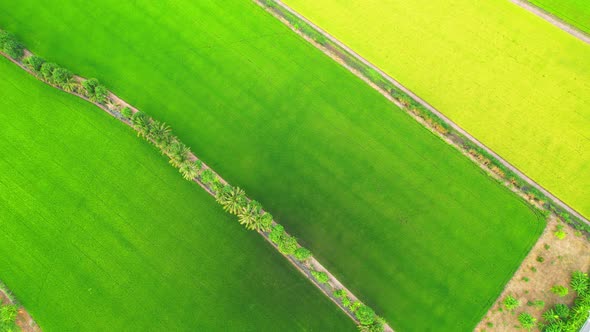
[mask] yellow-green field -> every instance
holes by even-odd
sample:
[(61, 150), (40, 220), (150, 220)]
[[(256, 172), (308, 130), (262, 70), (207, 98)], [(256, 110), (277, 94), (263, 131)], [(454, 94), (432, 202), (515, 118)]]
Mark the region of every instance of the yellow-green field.
[(433, 0), (285, 0), (287, 4), (330, 33), (416, 93), (529, 176), (584, 215), (590, 215), (590, 46), (509, 1), (497, 0), (459, 0), (453, 1)]

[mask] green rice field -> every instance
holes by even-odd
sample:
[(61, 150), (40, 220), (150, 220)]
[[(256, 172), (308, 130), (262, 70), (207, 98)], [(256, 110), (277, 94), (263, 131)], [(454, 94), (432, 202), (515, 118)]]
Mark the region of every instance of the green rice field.
[(553, 14), (564, 21), (587, 33), (590, 33), (590, 2), (586, 0), (527, 0), (531, 3), (543, 9), (548, 12)]
[[(285, 0), (288, 4), (414, 92), (539, 184), (586, 217), (590, 217), (590, 101), (590, 46), (508, 0), (459, 0), (455, 1), (435, 0)], [(568, 4), (570, 0), (546, 2)]]
[[(33, 51), (88, 77), (97, 77), (120, 96), (151, 115), (170, 124), (181, 139), (192, 147), (196, 154), (234, 185), (239, 185), (262, 204), (344, 284), (400, 331), (429, 330), (436, 321), (436, 331), (471, 331), (502, 290), (543, 229), (545, 223), (524, 202), (488, 177), (474, 164), (413, 120), (352, 74), (307, 43), (251, 1), (197, 1), (153, 2), (140, 5), (112, 0), (91, 5), (83, 1), (69, 0), (38, 6), (38, 1), (24, 0), (17, 6), (1, 3), (0, 26), (16, 33)], [(185, 202), (188, 189), (181, 191), (176, 184), (170, 200)], [(324, 316), (324, 324), (338, 324), (337, 317)], [(139, 148), (118, 149), (110, 153), (127, 154)], [(248, 236), (230, 241), (240, 247)], [(197, 280), (209, 281), (210, 277), (202, 275)], [(303, 312), (319, 311), (306, 306)], [(135, 168), (126, 166), (126, 175)]]
[(214, 199), (197, 185), (184, 180), (155, 150), (137, 138), (134, 132), (96, 107), (41, 83), (2, 57), (0, 61), (0, 134), (0, 277), (45, 331), (356, 331), (354, 323), (255, 232), (247, 232), (215, 203)]

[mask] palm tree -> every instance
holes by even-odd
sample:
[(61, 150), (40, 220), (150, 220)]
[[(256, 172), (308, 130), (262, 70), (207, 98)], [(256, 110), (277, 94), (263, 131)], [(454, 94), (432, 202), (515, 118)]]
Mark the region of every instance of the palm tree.
[(197, 168), (195, 163), (190, 161), (186, 161), (180, 165), (180, 166), (179, 170), (185, 179), (190, 181), (194, 179), (198, 174), (198, 168)]
[(75, 80), (69, 80), (69, 81), (63, 84), (62, 87), (64, 91), (69, 92), (77, 92), (79, 85)]
[(190, 150), (187, 146), (180, 142), (176, 141), (170, 145), (168, 153), (170, 158), (170, 162), (173, 166), (178, 167), (188, 160), (190, 152)]
[(149, 130), (151, 119), (144, 113), (140, 112), (136, 112), (132, 117), (131, 120), (134, 127), (138, 132), (138, 136), (143, 136), (145, 137)]
[(256, 224), (257, 220), (260, 216), (259, 211), (258, 213), (256, 207), (249, 203), (239, 212), (238, 216), (240, 224), (244, 225), (247, 229), (251, 230), (256, 229)]
[(170, 140), (171, 136), (171, 129), (166, 123), (162, 123), (156, 120), (152, 125), (150, 129), (150, 135), (155, 144), (160, 148), (162, 148), (168, 144)]
[(224, 210), (235, 215), (237, 215), (243, 210), (247, 200), (244, 190), (238, 187), (224, 187), (218, 201), (223, 207)]

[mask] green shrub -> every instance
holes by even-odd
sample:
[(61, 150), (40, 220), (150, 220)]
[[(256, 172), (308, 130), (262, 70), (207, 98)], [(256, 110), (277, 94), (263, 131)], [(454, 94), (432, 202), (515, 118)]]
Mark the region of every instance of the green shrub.
[(370, 325), (374, 323), (375, 321), (375, 312), (369, 307), (365, 305), (361, 305), (354, 313), (356, 317), (359, 321), (361, 325)]
[(323, 272), (312, 270), (311, 273), (316, 280), (320, 283), (323, 284), (327, 283), (329, 279), (328, 275), (324, 272)]
[(272, 229), (269, 235), (269, 239), (274, 243), (278, 245), (281, 241), (285, 234), (284, 228), (281, 224), (276, 224)]
[(23, 63), (24, 63), (26, 67), (35, 73), (38, 74), (40, 73), (42, 65), (46, 62), (45, 61), (44, 59), (38, 56), (34, 55), (33, 55), (24, 59)]
[(560, 319), (564, 320), (568, 318), (570, 314), (570, 309), (567, 305), (563, 304), (559, 303), (561, 304), (556, 304), (554, 308), (555, 313)]
[(507, 296), (504, 300), (503, 302), (504, 306), (508, 311), (512, 311), (520, 306), (520, 304), (518, 300), (512, 296)]
[(333, 292), (334, 297), (338, 298), (342, 298), (346, 296), (346, 291), (343, 289), (338, 289)]
[(537, 256), (536, 261), (541, 263), (544, 262), (544, 258), (541, 256)]
[(298, 246), (296, 239), (294, 237), (284, 234), (278, 244), (279, 251), (286, 255), (289, 255), (294, 254)]
[(204, 184), (209, 184), (213, 182), (215, 178), (215, 174), (211, 169), (207, 169), (203, 171), (200, 176), (201, 180)]
[(342, 298), (342, 302), (343, 306), (348, 308), (351, 304), (351, 301), (345, 294)]
[[(127, 119), (129, 119), (131, 118), (133, 113), (131, 109), (128, 107), (126, 106), (122, 108), (120, 112), (123, 117)], [(199, 168), (200, 170), (200, 167)]]
[(567, 234), (563, 229), (564, 228), (563, 225), (557, 225), (556, 231), (555, 231), (554, 235), (560, 240), (564, 239), (565, 238)]
[(304, 261), (308, 259), (312, 256), (311, 252), (307, 249), (303, 247), (300, 247), (295, 250), (294, 256), (300, 261)]
[(259, 223), (259, 229), (263, 231), (269, 231), (272, 225), (273, 220), (273, 216), (269, 213), (265, 212), (260, 218)]
[(536, 319), (529, 314), (530, 313), (526, 313), (522, 312), (518, 317), (518, 320), (522, 327), (529, 330), (529, 331), (534, 327), (536, 323)]
[(375, 320), (372, 324), (368, 325), (359, 325), (358, 327), (360, 332), (383, 332), (385, 323), (384, 319), (380, 317), (376, 316)]
[(4, 305), (0, 306), (0, 322), (4, 325), (9, 325), (13, 323), (16, 319), (18, 311), (18, 307), (15, 305)]
[(352, 303), (349, 308), (353, 313), (357, 311), (362, 305), (362, 303), (358, 301), (356, 301)]
[(555, 285), (551, 288), (551, 292), (558, 295), (558, 296), (563, 297), (567, 295), (568, 295), (569, 291), (567, 287), (560, 285)]
[(588, 291), (590, 287), (590, 280), (588, 274), (584, 273), (580, 271), (576, 271), (572, 273), (572, 274), (570, 285), (573, 290), (580, 295), (586, 294)]

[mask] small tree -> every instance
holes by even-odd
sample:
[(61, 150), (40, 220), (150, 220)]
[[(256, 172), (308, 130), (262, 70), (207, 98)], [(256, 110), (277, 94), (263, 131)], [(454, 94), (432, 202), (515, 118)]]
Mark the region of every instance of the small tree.
[(369, 307), (365, 305), (361, 305), (354, 313), (356, 317), (359, 321), (361, 325), (370, 325), (374, 323), (375, 319), (375, 312)]
[(257, 230), (265, 231), (265, 232), (270, 230), (273, 221), (273, 217), (270, 213), (266, 212), (257, 220)]
[(46, 81), (50, 83), (52, 83), (52, 81), (53, 71), (59, 67), (57, 64), (49, 62), (44, 62), (46, 63), (43, 63), (40, 70), (42, 78)]
[(281, 251), (283, 254), (290, 255), (294, 253), (298, 246), (296, 239), (294, 237), (284, 234), (280, 241), (278, 245), (279, 251)]
[(102, 85), (98, 85), (95, 89), (95, 91), (94, 95), (90, 97), (91, 100), (96, 102), (100, 104), (104, 104), (107, 100), (108, 95), (108, 91), (105, 86)]
[(304, 261), (308, 259), (312, 256), (311, 252), (307, 249), (303, 247), (300, 247), (295, 250), (294, 256), (300, 261)]
[(334, 297), (338, 298), (342, 298), (342, 297), (346, 296), (346, 291), (343, 289), (338, 289), (333, 292)]
[(535, 326), (536, 322), (536, 318), (535, 318), (531, 315), (529, 313), (525, 313), (523, 312), (518, 316), (518, 320), (522, 327), (530, 331)]
[(13, 34), (6, 32), (2, 31), (0, 34), (0, 47), (4, 53), (5, 53), (10, 57), (18, 61), (24, 54), (24, 47)]
[(564, 286), (560, 285), (554, 285), (551, 289), (551, 291), (561, 297), (567, 296), (569, 292), (568, 288)]
[(278, 224), (274, 226), (269, 234), (269, 239), (274, 243), (278, 245), (281, 241), (283, 237), (285, 234), (284, 228), (282, 225)]
[(512, 296), (507, 296), (504, 300), (503, 302), (506, 309), (506, 310), (511, 311), (512, 311), (520, 306), (520, 304), (518, 300)]
[(127, 119), (130, 119), (133, 114), (131, 109), (128, 107), (126, 106), (122, 108), (121, 111), (120, 110), (122, 116)]
[(211, 169), (207, 168), (202, 173), (200, 177), (202, 182), (207, 185), (213, 182), (215, 178), (215, 174)]
[(329, 279), (328, 275), (324, 272), (312, 270), (311, 269), (311, 273), (314, 278), (320, 283), (323, 284), (327, 283)]
[(52, 79), (51, 79), (53, 83), (58, 85), (61, 86), (67, 83), (72, 79), (73, 75), (70, 71), (66, 69), (61, 67), (58, 67), (53, 70), (52, 75)]
[(100, 85), (99, 81), (95, 78), (91, 78), (82, 82), (82, 86), (84, 89), (85, 95), (89, 97), (95, 95), (95, 91), (96, 87)]
[(42, 66), (45, 62), (45, 60), (38, 56), (34, 55), (33, 55), (24, 59), (23, 63), (27, 66), (26, 67), (38, 75), (40, 72)]

